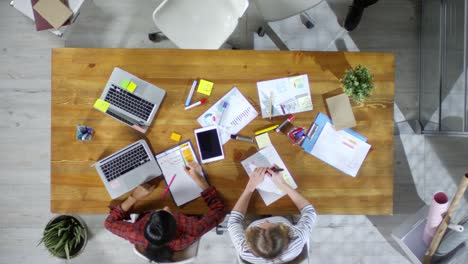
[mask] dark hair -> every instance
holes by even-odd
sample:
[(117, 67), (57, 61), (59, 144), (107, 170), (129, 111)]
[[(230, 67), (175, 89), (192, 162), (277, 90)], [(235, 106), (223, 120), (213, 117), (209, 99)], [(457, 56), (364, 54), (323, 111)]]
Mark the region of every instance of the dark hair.
[(170, 261), (172, 257), (172, 251), (164, 245), (169, 241), (173, 240), (176, 234), (176, 222), (174, 217), (168, 212), (163, 210), (159, 210), (152, 213), (149, 217), (149, 219), (145, 226), (144, 232), (144, 236), (149, 242), (148, 246), (143, 253), (148, 259), (160, 262), (161, 261)]

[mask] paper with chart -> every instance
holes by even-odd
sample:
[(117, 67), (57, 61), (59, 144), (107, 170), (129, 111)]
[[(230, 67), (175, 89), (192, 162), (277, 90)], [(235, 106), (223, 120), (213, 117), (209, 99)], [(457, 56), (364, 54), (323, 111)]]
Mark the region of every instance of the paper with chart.
[(173, 176), (176, 175), (170, 187), (170, 191), (175, 202), (179, 206), (184, 204), (197, 198), (201, 195), (202, 190), (184, 170), (184, 166), (194, 160), (198, 162), (192, 147), (190, 141), (185, 141), (179, 145), (162, 152), (155, 155), (155, 157), (162, 171), (166, 184), (169, 184)]
[(315, 144), (310, 153), (321, 160), (327, 163), (349, 175), (355, 177), (370, 149), (370, 145), (367, 143), (342, 130), (340, 131), (335, 131), (330, 123), (326, 123)]
[(308, 78), (307, 74), (302, 75), (277, 79), (257, 82), (257, 86), (262, 117), (263, 118), (271, 117), (313, 110), (313, 107)]
[[(255, 109), (242, 94), (237, 87), (233, 87), (230, 91), (219, 100), (197, 119), (197, 120), (202, 127), (217, 125), (220, 133), (222, 144), (225, 144), (230, 138), (230, 134), (236, 134), (249, 123), (259, 115)], [(227, 101), (227, 107), (223, 110), (223, 104)]]
[[(273, 145), (271, 145), (262, 149), (255, 154), (244, 160), (241, 163), (244, 168), (249, 176), (249, 178), (255, 168), (260, 167), (271, 167), (275, 165), (280, 168), (285, 169), (280, 172), (285, 180), (293, 189), (298, 188), (293, 178), (286, 167)], [(257, 188), (262, 198), (267, 206), (279, 199), (285, 195), (276, 185), (270, 178), (266, 176), (263, 182), (258, 185)]]

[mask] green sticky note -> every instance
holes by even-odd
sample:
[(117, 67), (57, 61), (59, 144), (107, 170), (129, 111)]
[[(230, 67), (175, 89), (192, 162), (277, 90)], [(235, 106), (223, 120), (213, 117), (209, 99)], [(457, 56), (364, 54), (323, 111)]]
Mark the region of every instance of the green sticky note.
[(101, 99), (97, 99), (93, 106), (96, 109), (100, 111), (105, 113), (108, 109), (110, 105), (110, 103), (105, 101)]
[(129, 92), (133, 93), (137, 86), (134, 82), (130, 82), (126, 88)]
[(128, 85), (129, 87), (130, 81), (128, 80), (122, 80), (120, 84), (121, 87), (125, 89), (127, 89)]

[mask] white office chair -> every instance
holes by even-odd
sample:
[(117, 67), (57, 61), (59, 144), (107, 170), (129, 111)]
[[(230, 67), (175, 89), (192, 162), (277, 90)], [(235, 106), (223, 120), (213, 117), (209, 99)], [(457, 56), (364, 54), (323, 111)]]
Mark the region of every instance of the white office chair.
[(261, 27), (259, 28), (257, 32), (259, 36), (263, 36), (267, 34), (276, 46), (281, 50), (290, 50), (281, 39), (273, 30), (269, 25), (268, 22), (272, 22), (282, 20), (296, 15), (301, 14), (301, 22), (308, 28), (312, 28), (315, 26), (312, 19), (305, 11), (311, 9), (319, 4), (324, 0), (273, 0), (275, 1), (267, 0), (253, 0), (254, 3), (258, 11), (265, 21)]
[[(165, 0), (153, 11), (153, 21), (162, 33), (177, 46), (184, 49), (219, 49), (224, 42), (228, 39), (237, 26), (239, 20), (246, 10), (249, 4), (248, 0), (202, 0), (198, 1), (190, 0)], [(157, 41), (162, 38), (157, 36), (157, 32), (149, 35), (150, 39)]]

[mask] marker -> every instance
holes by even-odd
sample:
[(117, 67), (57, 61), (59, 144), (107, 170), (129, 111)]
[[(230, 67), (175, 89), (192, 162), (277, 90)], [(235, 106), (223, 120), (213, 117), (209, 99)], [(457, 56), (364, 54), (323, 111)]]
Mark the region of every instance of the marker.
[(205, 103), (207, 102), (207, 99), (201, 99), (201, 100), (195, 103), (184, 108), (186, 110), (190, 109)]
[(223, 107), (221, 114), (220, 119), (219, 117), (218, 125), (220, 125), (223, 117), (224, 115), (224, 113), (228, 105), (228, 102), (224, 101), (226, 102), (223, 102), (222, 109)]
[(255, 135), (259, 135), (263, 133), (271, 131), (277, 128), (279, 126), (277, 125), (273, 125), (275, 126), (271, 126), (261, 130), (255, 132)]
[(174, 174), (171, 179), (164, 192), (163, 191), (162, 199), (166, 199), (165, 198), (168, 192), (170, 187), (174, 180), (176, 176), (176, 174)]
[(197, 80), (194, 80), (192, 84), (191, 88), (185, 103), (185, 106), (189, 106), (190, 104), (191, 99), (193, 95), (197, 84)]
[(237, 135), (231, 135), (231, 139), (233, 139), (241, 141), (253, 143), (254, 141), (254, 139), (252, 138), (239, 136)]
[(282, 168), (272, 168), (270, 169), (274, 172), (280, 172), (285, 170)]
[(287, 119), (277, 128), (275, 130), (276, 132), (280, 132), (283, 127), (288, 123), (292, 122), (295, 117), (295, 116), (291, 114), (292, 115), (289, 115)]

